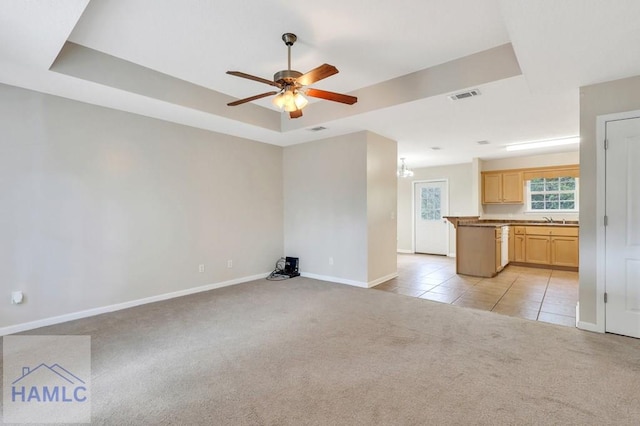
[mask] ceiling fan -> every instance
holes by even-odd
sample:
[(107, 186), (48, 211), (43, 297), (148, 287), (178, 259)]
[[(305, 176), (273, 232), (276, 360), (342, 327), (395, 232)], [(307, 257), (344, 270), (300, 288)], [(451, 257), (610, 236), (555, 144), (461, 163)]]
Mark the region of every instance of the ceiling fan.
[(290, 33), (286, 33), (281, 36), (288, 49), (288, 69), (279, 71), (274, 76), (273, 81), (237, 71), (227, 71), (227, 74), (267, 84), (276, 87), (279, 91), (271, 91), (228, 103), (227, 106), (235, 106), (266, 97), (274, 95), (273, 103), (282, 110), (289, 112), (290, 118), (298, 118), (302, 116), (302, 110), (308, 102), (304, 95), (351, 105), (357, 102), (357, 97), (306, 87), (314, 83), (338, 73), (338, 69), (334, 65), (324, 64), (304, 74), (291, 69), (291, 48), (297, 39), (297, 35)]

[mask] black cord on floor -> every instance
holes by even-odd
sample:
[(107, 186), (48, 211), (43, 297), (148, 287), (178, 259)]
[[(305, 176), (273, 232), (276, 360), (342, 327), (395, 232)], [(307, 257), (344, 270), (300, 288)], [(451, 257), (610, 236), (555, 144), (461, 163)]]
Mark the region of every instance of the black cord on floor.
[(284, 273), (285, 265), (286, 261), (284, 257), (281, 257), (276, 263), (275, 268), (269, 275), (266, 279), (273, 281), (285, 280), (290, 278), (290, 276)]

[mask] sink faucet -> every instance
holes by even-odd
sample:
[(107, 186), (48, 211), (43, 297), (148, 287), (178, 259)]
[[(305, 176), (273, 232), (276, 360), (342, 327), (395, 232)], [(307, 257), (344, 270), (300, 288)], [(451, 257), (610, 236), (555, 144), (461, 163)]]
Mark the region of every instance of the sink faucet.
[(544, 220), (549, 223), (553, 223), (553, 221), (552, 217), (543, 217)]

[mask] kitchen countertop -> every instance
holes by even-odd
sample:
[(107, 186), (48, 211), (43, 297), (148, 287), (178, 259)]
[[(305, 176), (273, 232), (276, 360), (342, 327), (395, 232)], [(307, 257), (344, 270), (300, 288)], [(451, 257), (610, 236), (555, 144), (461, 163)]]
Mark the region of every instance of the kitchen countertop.
[(579, 222), (574, 220), (570, 220), (563, 223), (560, 221), (547, 222), (542, 220), (534, 220), (530, 221), (519, 219), (510, 220), (500, 219), (480, 219), (479, 216), (442, 216), (454, 225), (454, 229), (458, 226), (492, 227), (509, 226), (542, 226), (565, 227), (579, 227)]
[(530, 223), (516, 223), (512, 225), (515, 226), (549, 226), (570, 227), (579, 227), (579, 224), (575, 223), (563, 223), (555, 222), (551, 223), (547, 222), (532, 222)]
[(488, 227), (515, 226), (542, 226), (565, 227), (579, 227), (579, 224), (575, 223), (541, 222), (470, 222), (459, 221), (458, 226)]
[(510, 223), (493, 223), (473, 222), (460, 222), (459, 221), (458, 226), (479, 227), (493, 227), (495, 228), (505, 226), (510, 226)]

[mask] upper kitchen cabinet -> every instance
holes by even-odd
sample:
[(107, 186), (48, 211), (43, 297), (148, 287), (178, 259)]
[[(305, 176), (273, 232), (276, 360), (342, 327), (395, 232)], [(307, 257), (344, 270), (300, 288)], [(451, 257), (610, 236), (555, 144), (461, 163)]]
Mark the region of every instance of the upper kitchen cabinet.
[(500, 171), (482, 172), (482, 204), (523, 204), (524, 200), (523, 193), (523, 188), (524, 184), (522, 171), (510, 171)]

